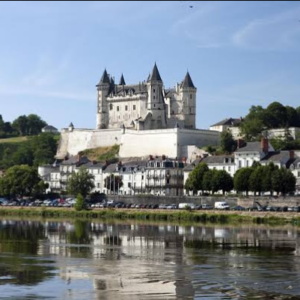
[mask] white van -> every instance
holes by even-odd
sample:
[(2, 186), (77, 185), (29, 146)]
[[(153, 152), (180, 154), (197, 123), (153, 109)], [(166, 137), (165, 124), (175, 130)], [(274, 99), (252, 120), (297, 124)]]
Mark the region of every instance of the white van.
[(230, 206), (225, 202), (215, 202), (214, 206), (216, 210), (217, 209), (224, 210), (229, 210), (230, 208)]

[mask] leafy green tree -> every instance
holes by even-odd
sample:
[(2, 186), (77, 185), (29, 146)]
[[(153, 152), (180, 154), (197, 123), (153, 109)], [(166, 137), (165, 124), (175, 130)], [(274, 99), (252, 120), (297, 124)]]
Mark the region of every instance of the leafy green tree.
[(197, 191), (204, 190), (203, 187), (202, 183), (204, 176), (205, 173), (209, 171), (207, 164), (203, 163), (198, 164), (190, 173), (187, 180), (188, 184), (184, 187), (188, 190), (193, 192), (194, 195), (195, 193), (196, 195)]
[(266, 166), (263, 167), (262, 185), (262, 190), (267, 192), (268, 190), (272, 196), (273, 193), (272, 178), (274, 172), (279, 168), (272, 163), (274, 162), (272, 162)]
[(289, 127), (300, 127), (300, 115), (298, 115), (297, 110), (294, 108), (290, 106), (286, 106), (287, 123), (286, 126)]
[(249, 186), (250, 190), (254, 192), (254, 194), (255, 196), (258, 192), (260, 196), (262, 191), (263, 191), (263, 187), (262, 182), (263, 182), (264, 170), (262, 166), (257, 166), (257, 167), (253, 169), (253, 171), (249, 179)]
[(105, 188), (111, 191), (119, 192), (117, 191), (123, 186), (123, 182), (121, 177), (120, 176), (116, 176), (113, 174), (111, 174), (111, 175), (105, 178), (104, 183)]
[(82, 195), (80, 194), (78, 194), (76, 200), (75, 206), (74, 206), (76, 211), (80, 211), (85, 209), (85, 201)]
[(26, 115), (21, 115), (23, 116), (19, 116), (16, 120), (13, 121), (12, 125), (15, 131), (19, 133), (20, 136), (24, 136), (28, 135), (28, 119)]
[(261, 137), (261, 134), (265, 127), (263, 122), (261, 120), (257, 119), (252, 119), (248, 120), (243, 121), (240, 126), (241, 132), (241, 133), (245, 138), (248, 141), (254, 141)]
[(21, 165), (19, 166), (14, 166), (10, 168), (6, 171), (5, 176), (0, 179), (0, 194), (10, 196), (31, 196), (35, 187), (41, 180), (38, 174), (36, 169), (31, 167), (27, 165)]
[(212, 191), (214, 190), (213, 179), (214, 175), (216, 171), (217, 170), (209, 170), (204, 173), (202, 184), (202, 189), (208, 191)]
[(273, 102), (266, 108), (265, 115), (267, 116), (266, 121), (266, 123), (265, 123), (268, 128), (278, 128), (285, 127), (287, 124), (288, 119), (287, 118), (287, 110), (285, 106), (278, 102)]
[(91, 191), (95, 186), (94, 183), (94, 176), (91, 174), (89, 172), (85, 167), (81, 167), (78, 172), (74, 172), (69, 178), (67, 185), (67, 192), (72, 195), (76, 195), (80, 194), (84, 197), (86, 197)]
[(230, 131), (226, 130), (227, 131), (222, 132), (220, 136), (220, 142), (221, 150), (226, 153), (231, 153), (235, 151), (236, 147), (236, 142), (233, 138), (232, 134)]
[(235, 173), (234, 178), (234, 189), (238, 192), (246, 192), (247, 197), (250, 189), (250, 178), (254, 168), (241, 168)]
[(233, 180), (231, 176), (224, 170), (215, 170), (212, 178), (212, 191), (215, 192), (222, 190), (223, 194), (232, 190), (233, 188)]
[(28, 134), (31, 135), (36, 135), (40, 133), (41, 133), (42, 128), (46, 126), (47, 124), (46, 122), (42, 120), (39, 116), (34, 114), (29, 114), (27, 118)]
[(280, 193), (284, 195), (288, 193), (293, 192), (295, 191), (296, 183), (296, 179), (293, 174), (289, 170), (282, 168), (274, 171), (272, 175), (272, 186), (273, 190), (277, 192), (278, 195)]

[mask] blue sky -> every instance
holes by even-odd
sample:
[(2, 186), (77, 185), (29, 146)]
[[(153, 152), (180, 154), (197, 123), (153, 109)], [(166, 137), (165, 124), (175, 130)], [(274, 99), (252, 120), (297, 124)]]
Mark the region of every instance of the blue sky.
[(22, 114), (37, 113), (50, 124), (59, 128), (66, 127), (72, 121), (76, 127), (87, 128), (94, 128), (96, 121), (96, 86), (105, 68), (118, 80), (123, 71), (126, 83), (136, 83), (145, 79), (156, 61), (166, 88), (171, 87), (182, 80), (188, 68), (197, 90), (197, 128), (204, 128), (224, 118), (244, 116), (252, 104), (265, 106), (275, 100), (287, 105), (300, 106), (300, 2), (207, 2), (180, 1), (176, 2), (0, 2), (0, 113), (8, 122)]

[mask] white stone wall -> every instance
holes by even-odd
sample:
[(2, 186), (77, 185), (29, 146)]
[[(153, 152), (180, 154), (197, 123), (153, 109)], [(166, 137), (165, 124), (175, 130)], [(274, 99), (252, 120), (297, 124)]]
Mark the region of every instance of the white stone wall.
[(112, 146), (116, 144), (120, 145), (122, 132), (121, 129), (92, 130), (86, 129), (74, 129), (72, 132), (65, 130), (62, 131), (57, 153), (56, 158), (63, 158), (67, 155), (73, 156), (78, 154), (78, 152), (88, 149), (98, 148), (99, 147)]

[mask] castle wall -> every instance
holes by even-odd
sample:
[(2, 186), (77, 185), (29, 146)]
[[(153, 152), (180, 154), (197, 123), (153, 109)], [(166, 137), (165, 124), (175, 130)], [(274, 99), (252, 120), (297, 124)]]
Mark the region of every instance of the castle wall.
[(140, 157), (150, 155), (165, 155), (173, 158), (178, 156), (177, 135), (177, 129), (162, 129), (158, 130), (141, 130), (143, 131), (126, 130), (125, 134), (122, 137), (122, 144), (120, 148), (120, 153), (119, 153), (121, 157)]
[(64, 128), (61, 133), (61, 136), (56, 157), (59, 158), (63, 158), (67, 155), (73, 156), (78, 154), (78, 152), (88, 149), (91, 149), (99, 147), (112, 146), (116, 144), (120, 144), (121, 140), (121, 129), (92, 130), (86, 129), (74, 129), (73, 131), (69, 131)]
[(124, 135), (121, 129), (92, 130), (84, 129), (74, 129), (73, 131), (63, 130), (61, 134), (61, 138), (57, 154), (57, 158), (63, 158), (67, 155), (75, 155), (80, 151), (99, 147), (110, 146), (117, 144), (121, 145), (119, 153), (120, 157), (141, 157), (151, 155), (165, 155), (172, 158), (179, 157), (186, 155), (186, 151), (183, 150), (185, 146), (192, 145), (199, 147), (210, 145), (217, 145), (219, 141), (219, 132), (204, 130), (191, 130), (176, 128), (171, 129), (145, 130), (139, 131), (126, 129)]

